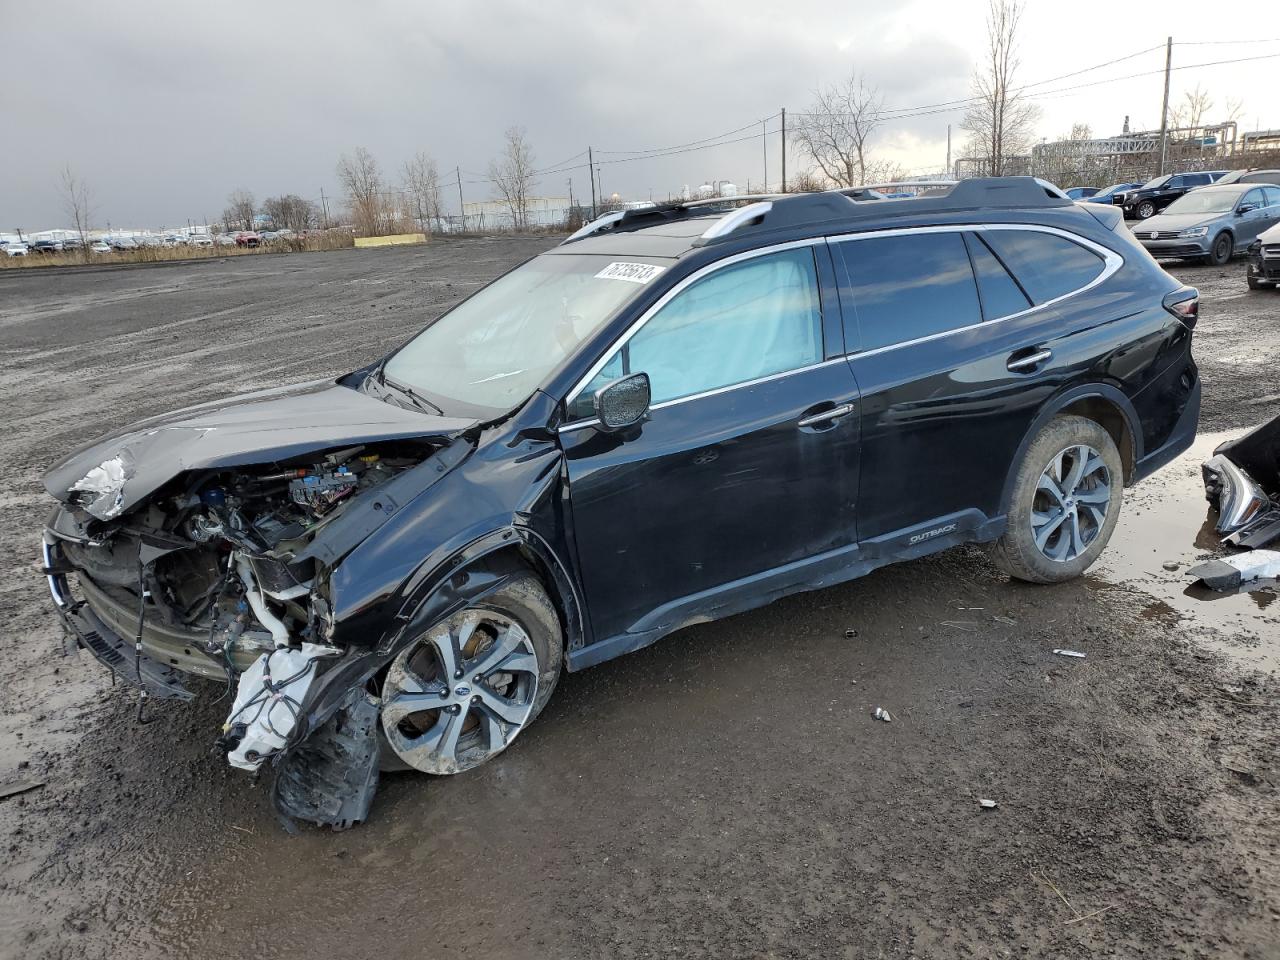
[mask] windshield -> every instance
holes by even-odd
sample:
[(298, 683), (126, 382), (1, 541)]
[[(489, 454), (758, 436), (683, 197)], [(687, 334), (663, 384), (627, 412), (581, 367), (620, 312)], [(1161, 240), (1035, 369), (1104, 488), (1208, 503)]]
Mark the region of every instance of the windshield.
[(1170, 179), (1172, 175), (1163, 175), (1155, 178), (1143, 185), (1142, 189), (1153, 189), (1162, 186)]
[(1239, 197), (1239, 192), (1232, 190), (1214, 190), (1202, 189), (1192, 191), (1177, 199), (1164, 210), (1164, 214), (1193, 214), (1226, 213), (1231, 211)]
[(513, 270), (457, 306), (411, 340), (387, 361), (382, 372), (386, 379), (428, 397), (496, 410), (510, 409), (530, 395), (543, 379), (616, 311), (663, 271), (663, 267), (644, 258), (628, 257), (624, 263), (605, 255), (543, 255)]

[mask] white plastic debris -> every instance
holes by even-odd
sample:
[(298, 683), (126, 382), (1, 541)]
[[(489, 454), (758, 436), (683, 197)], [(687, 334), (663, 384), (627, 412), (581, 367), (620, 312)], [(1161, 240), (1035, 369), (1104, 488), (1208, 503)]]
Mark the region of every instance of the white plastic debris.
[(240, 677), (235, 700), (223, 728), (224, 736), (239, 739), (227, 755), (230, 765), (247, 770), (257, 770), (268, 756), (283, 748), (296, 723), (301, 704), (316, 674), (315, 660), (328, 653), (329, 648), (305, 642), (300, 649), (280, 648), (259, 657)]
[(873, 718), (887, 722), (892, 722), (892, 718), (889, 712), (883, 708), (877, 707), (873, 714)]
[(1255, 550), (1248, 552), (1211, 560), (1190, 568), (1187, 573), (1201, 580), (1208, 586), (1216, 590), (1234, 589), (1244, 583), (1260, 579), (1270, 579), (1280, 577), (1280, 551), (1268, 550)]
[(1053, 654), (1066, 657), (1077, 658), (1083, 659), (1087, 655), (1083, 652), (1061, 648), (1052, 650)]
[(980, 807), (984, 809), (994, 809), (999, 806), (996, 800), (984, 798), (979, 798)]

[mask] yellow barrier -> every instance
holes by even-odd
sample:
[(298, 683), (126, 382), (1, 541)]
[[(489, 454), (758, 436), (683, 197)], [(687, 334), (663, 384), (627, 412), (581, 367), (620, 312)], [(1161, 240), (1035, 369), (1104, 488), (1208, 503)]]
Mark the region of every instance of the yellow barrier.
[(384, 236), (355, 238), (354, 243), (357, 248), (385, 246), (389, 245), (420, 244), (428, 242), (425, 234), (421, 233), (407, 234)]

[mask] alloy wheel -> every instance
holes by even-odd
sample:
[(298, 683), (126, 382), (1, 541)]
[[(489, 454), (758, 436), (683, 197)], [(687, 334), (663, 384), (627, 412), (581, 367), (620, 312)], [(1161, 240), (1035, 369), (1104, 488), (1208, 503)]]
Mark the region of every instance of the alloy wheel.
[(1030, 521), (1036, 547), (1048, 560), (1064, 563), (1075, 559), (1085, 552), (1099, 535), (1105, 522), (1112, 494), (1110, 472), (1098, 451), (1087, 445), (1072, 445), (1055, 455), (1040, 476), (1032, 506)]
[(1147, 201), (1140, 204), (1137, 209), (1137, 214), (1139, 219), (1147, 219), (1153, 216), (1155, 212), (1154, 206), (1151, 202)]
[(526, 630), (515, 619), (491, 610), (471, 607), (439, 625), (394, 658), (383, 684), (382, 726), (389, 745), (406, 764), (428, 774), (453, 774), (475, 767), (507, 747), (529, 721), (537, 692), (539, 665), (534, 646)]

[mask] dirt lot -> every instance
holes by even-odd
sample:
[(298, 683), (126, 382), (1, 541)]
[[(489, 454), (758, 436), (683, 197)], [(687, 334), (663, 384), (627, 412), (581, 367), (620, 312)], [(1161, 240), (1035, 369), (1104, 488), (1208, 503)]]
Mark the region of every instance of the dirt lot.
[[(264, 791), (210, 752), (225, 706), (211, 687), (194, 706), (163, 706), (149, 725), (134, 724), (135, 704), (86, 656), (67, 660), (35, 562), (37, 533), (48, 503), (36, 480), (55, 456), (111, 427), (179, 404), (349, 369), (371, 358), (543, 242), (475, 240), (417, 248), (253, 258), (158, 268), (0, 276), (1, 540), (10, 547), (0, 594), (0, 782), (44, 781), (43, 787), (0, 802), (0, 956), (7, 957), (630, 957), (1280, 957), (1280, 821), (1277, 817), (1280, 633), (1271, 589), (1210, 601), (1186, 589), (1185, 563), (1213, 548), (1195, 464), (1216, 439), (1274, 415), (1280, 406), (1280, 293), (1246, 291), (1242, 267), (1170, 269), (1205, 293), (1197, 350), (1205, 380), (1204, 442), (1190, 455), (1135, 491), (1097, 575), (1051, 589), (1008, 584), (977, 549), (958, 550), (677, 635), (641, 653), (565, 679), (542, 719), (496, 762), (454, 779), (387, 776), (369, 823), (343, 835), (313, 830), (290, 838), (272, 818)], [(1088, 652), (1084, 661), (1053, 656), (1060, 645)], [(870, 718), (877, 705), (893, 712), (891, 725)]]

